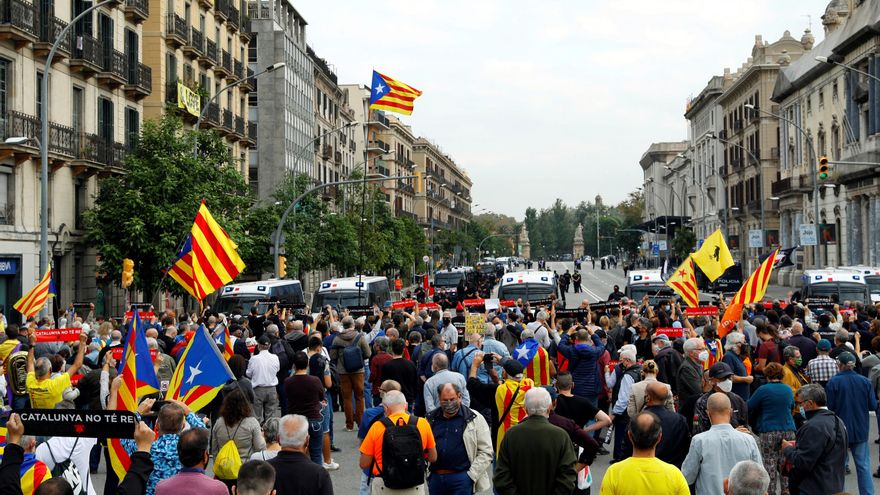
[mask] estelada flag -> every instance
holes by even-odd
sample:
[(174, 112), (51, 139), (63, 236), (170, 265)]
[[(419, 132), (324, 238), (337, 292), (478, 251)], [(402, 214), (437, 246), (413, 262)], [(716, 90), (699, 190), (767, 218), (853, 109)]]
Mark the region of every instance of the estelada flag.
[(678, 293), (689, 307), (697, 307), (699, 304), (699, 296), (693, 264), (693, 260), (689, 256), (672, 274), (666, 281), (666, 285)]
[(513, 357), (524, 366), (524, 375), (533, 380), (536, 386), (547, 386), (551, 384), (550, 369), (549, 363), (550, 361), (548, 352), (543, 348), (537, 340), (533, 339), (528, 339), (514, 349)]
[(371, 86), (370, 108), (389, 111), (407, 115), (412, 114), (414, 106), (414, 100), (423, 94), (422, 92), (402, 82), (377, 72), (373, 71)]
[(700, 268), (710, 281), (714, 281), (720, 277), (728, 268), (734, 265), (734, 261), (722, 234), (719, 228), (715, 232), (705, 239), (701, 247), (692, 257), (694, 261)]
[(749, 277), (730, 302), (742, 305), (754, 303), (762, 299), (769, 284), (770, 275), (776, 261), (776, 256), (779, 250), (775, 250)]

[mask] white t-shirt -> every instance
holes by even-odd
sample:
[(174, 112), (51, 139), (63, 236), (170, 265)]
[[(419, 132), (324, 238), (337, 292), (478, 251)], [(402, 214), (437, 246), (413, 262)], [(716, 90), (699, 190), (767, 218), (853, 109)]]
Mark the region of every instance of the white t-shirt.
[(70, 459), (72, 464), (76, 466), (88, 495), (96, 495), (90, 475), (89, 458), (91, 450), (97, 442), (96, 438), (52, 437), (48, 440), (40, 444), (36, 449), (35, 455), (38, 460), (46, 464), (49, 471), (55, 467), (55, 461), (62, 462)]

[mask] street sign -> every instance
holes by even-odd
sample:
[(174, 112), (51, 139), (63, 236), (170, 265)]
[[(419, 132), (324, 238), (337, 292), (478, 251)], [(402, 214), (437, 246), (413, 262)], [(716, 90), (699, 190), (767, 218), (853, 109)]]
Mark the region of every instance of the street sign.
[(805, 246), (813, 246), (817, 245), (817, 239), (816, 232), (814, 224), (800, 224), (799, 229), (800, 245)]
[(430, 259), (429, 256), (425, 255), (426, 256), (423, 256), (422, 260), (424, 263), (428, 263)]
[(659, 256), (660, 248), (659, 244), (655, 243), (653, 243), (652, 246), (652, 255), (657, 256)]
[(749, 232), (749, 248), (759, 248), (763, 247), (762, 231), (758, 229), (750, 229)]
[(667, 241), (665, 240), (660, 240), (659, 243), (659, 247), (660, 251), (666, 252), (667, 250)]

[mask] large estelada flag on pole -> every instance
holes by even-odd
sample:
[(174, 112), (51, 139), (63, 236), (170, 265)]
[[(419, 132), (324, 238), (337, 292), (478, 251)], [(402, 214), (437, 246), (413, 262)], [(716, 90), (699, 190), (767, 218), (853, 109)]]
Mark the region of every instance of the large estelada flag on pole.
[(414, 107), (414, 100), (423, 94), (422, 92), (404, 83), (377, 72), (373, 71), (371, 87), (370, 108), (394, 112), (406, 115), (412, 114)]
[(168, 271), (168, 275), (178, 282), (190, 295), (197, 298), (197, 294), (193, 277), (192, 268), (192, 237), (189, 233), (177, 255), (177, 259)]
[(699, 304), (699, 295), (692, 258), (689, 255), (686, 260), (672, 273), (666, 281), (666, 285), (675, 290), (689, 307), (697, 307)]
[(13, 305), (14, 309), (26, 317), (33, 316), (43, 308), (50, 296), (55, 294), (54, 285), (51, 278), (51, 267), (47, 267), (46, 272), (37, 285), (25, 294)]
[(212, 401), (223, 386), (235, 377), (218, 349), (216, 343), (208, 334), (204, 326), (200, 326), (186, 347), (179, 361), (166, 393), (166, 400), (180, 400), (194, 411), (198, 411)]
[[(197, 300), (201, 301), (208, 295), (234, 279), (246, 267), (237, 252), (237, 245), (216, 221), (202, 202), (192, 227), (189, 242), (191, 249), (190, 255), (192, 290), (174, 274), (173, 266), (171, 276), (180, 282)], [(186, 257), (186, 253), (181, 257), (179, 252), (179, 258), (178, 263)]]

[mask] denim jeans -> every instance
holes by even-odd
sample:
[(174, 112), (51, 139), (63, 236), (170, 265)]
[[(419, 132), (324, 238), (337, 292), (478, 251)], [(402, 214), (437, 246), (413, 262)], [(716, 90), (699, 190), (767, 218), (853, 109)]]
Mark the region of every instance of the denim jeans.
[(860, 495), (875, 495), (874, 487), (872, 477), (871, 461), (868, 443), (869, 442), (850, 443), (849, 447), (852, 454), (856, 469), (859, 491)]
[(372, 392), (372, 386), (369, 380), (370, 378), (370, 370), (369, 365), (365, 365), (364, 370), (364, 394), (365, 409), (373, 407)]
[(370, 479), (366, 473), (361, 469), (360, 478), (360, 482), (359, 495), (370, 495)]
[(323, 422), (321, 418), (309, 420), (309, 455), (311, 460), (319, 465), (323, 465)]
[(466, 472), (439, 475), (441, 474), (432, 473), (428, 480), (428, 490), (431, 495), (473, 495), (473, 482)]

